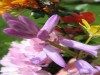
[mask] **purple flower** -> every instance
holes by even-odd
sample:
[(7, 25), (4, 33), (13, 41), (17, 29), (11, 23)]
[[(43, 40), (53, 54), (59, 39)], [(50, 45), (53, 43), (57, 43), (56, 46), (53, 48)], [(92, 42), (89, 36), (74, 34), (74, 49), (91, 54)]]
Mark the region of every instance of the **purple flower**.
[(56, 14), (52, 16), (51, 16), (46, 22), (39, 32), (38, 32), (37, 36), (39, 36), (37, 37), (43, 40), (47, 40), (49, 37), (49, 35), (55, 26), (58, 24), (59, 20), (59, 16)]
[(75, 48), (75, 49), (84, 51), (91, 54), (92, 55), (97, 56), (98, 50), (100, 49), (100, 45), (96, 46), (88, 45), (78, 42), (73, 40), (72, 40), (65, 39), (61, 40), (60, 44), (66, 47), (68, 47)]
[(97, 72), (98, 72), (98, 70), (92, 66), (87, 62), (83, 60), (77, 60), (75, 63), (76, 68), (79, 70), (80, 74), (93, 74)]
[(9, 26), (9, 28), (4, 29), (4, 32), (9, 35), (21, 38), (31, 38), (36, 37), (37, 33), (39, 30), (38, 26), (32, 21), (26, 17), (24, 16), (19, 16), (18, 19), (9, 14), (5, 13), (6, 14), (2, 14), (3, 19), (6, 21)]
[[(8, 28), (4, 29), (4, 32), (9, 35), (11, 35), (17, 37), (23, 38), (27, 38), (32, 41), (33, 40), (33, 42), (31, 42), (30, 46), (31, 44), (31, 47), (27, 50), (35, 50), (39, 51), (39, 54), (38, 54), (34, 56), (34, 55), (31, 55), (27, 58), (31, 58), (29, 59), (35, 64), (39, 64), (39, 65), (43, 64), (44, 61), (45, 63), (45, 59), (49, 57), (51, 59), (57, 64), (61, 66), (61, 67), (65, 67), (66, 63), (65, 65), (65, 62), (61, 56), (59, 52), (57, 52), (57, 50), (53, 47), (49, 45), (45, 45), (44, 47), (44, 44), (46, 44), (45, 41), (41, 41), (44, 40), (46, 40), (48, 36), (49, 39), (49, 34), (52, 30), (57, 24), (59, 20), (59, 16), (58, 15), (54, 15), (49, 18), (43, 27), (39, 32), (39, 30), (38, 26), (32, 21), (26, 17), (22, 16), (19, 16), (18, 19), (14, 17), (9, 14), (5, 13), (7, 14), (3, 14), (2, 16), (9, 26), (11, 28)], [(24, 46), (25, 48), (26, 46), (22, 44), (22, 48), (20, 44), (19, 46), (22, 50)], [(25, 53), (28, 55), (29, 53), (30, 55), (32, 52), (30, 53), (29, 51)], [(16, 44), (15, 48), (17, 46)], [(61, 60), (60, 61), (60, 62), (57, 61)], [(38, 34), (38, 39), (37, 37)], [(50, 36), (53, 37), (55, 36)]]
[(39, 32), (39, 27), (35, 24), (36, 23), (24, 16), (19, 16), (18, 19), (11, 15), (6, 13), (5, 13), (3, 14), (2, 15), (3, 19), (6, 21), (9, 26), (9, 28), (4, 29), (4, 32), (9, 35), (21, 38), (29, 38), (27, 39), (33, 38), (38, 36), (38, 38), (42, 39), (40, 40), (45, 40), (49, 38), (49, 35), (52, 30), (57, 24), (59, 20), (59, 16), (58, 15), (54, 15), (49, 18), (41, 30)]
[[(58, 49), (50, 45), (45, 45), (45, 42), (40, 40), (39, 38), (34, 38), (32, 39), (27, 39), (20, 42), (22, 43), (18, 43), (14, 42), (10, 45), (13, 47), (9, 49), (11, 50), (7, 53), (10, 53), (12, 58), (11, 60), (13, 60), (13, 63), (19, 63), (20, 65), (20, 61), (28, 61), (35, 65), (37, 65), (41, 66), (39, 65), (43, 66), (48, 65), (51, 61), (51, 60), (55, 62), (57, 64), (62, 67), (65, 67), (66, 64), (64, 60), (58, 51)], [(23, 57), (24, 55), (24, 59)]]
[(95, 66), (95, 67), (100, 73), (100, 66)]
[(17, 20), (17, 18), (7, 13), (3, 13), (5, 14), (2, 14), (2, 17), (6, 22), (10, 20)]
[[(59, 52), (57, 52), (58, 49), (50, 45), (45, 45), (45, 42), (41, 40), (38, 38), (34, 38), (32, 39), (27, 39), (23, 40), (19, 43), (15, 42), (12, 42), (11, 47), (8, 52), (7, 55), (4, 56), (3, 59), (0, 60), (0, 65), (4, 66), (2, 68), (1, 66), (1, 71), (0, 71), (2, 75), (12, 75), (12, 72), (15, 75), (52, 75), (49, 72), (42, 70), (42, 67), (46, 67), (50, 64), (52, 60), (57, 64), (62, 67), (65, 67), (66, 63), (65, 62), (61, 56)], [(44, 73), (39, 73), (42, 72)]]
[(61, 55), (57, 52), (55, 50), (52, 46), (48, 45), (45, 45), (43, 48), (43, 49), (49, 57), (50, 58), (57, 64), (62, 67), (65, 67), (66, 65), (66, 64)]
[[(33, 42), (34, 44), (34, 40), (26, 39), (28, 40), (24, 40), (20, 42), (22, 43), (13, 42), (11, 45), (11, 49), (10, 47), (9, 50), (7, 54), (7, 55), (4, 56), (0, 61), (0, 65), (4, 66), (2, 67), (1, 68), (0, 75), (13, 75), (11, 74), (16, 75), (52, 75), (48, 72), (43, 70), (42, 69), (41, 65), (44, 64), (42, 65), (48, 64), (52, 61), (49, 59), (48, 58), (46, 54), (43, 50), (41, 51), (39, 50), (43, 48), (39, 46), (41, 45), (39, 45), (38, 49), (37, 47), (33, 47), (35, 46), (30, 42)], [(39, 42), (39, 39), (36, 40), (38, 40), (37, 42)], [(37, 44), (39, 43), (35, 43)], [(49, 62), (46, 62), (47, 61)]]

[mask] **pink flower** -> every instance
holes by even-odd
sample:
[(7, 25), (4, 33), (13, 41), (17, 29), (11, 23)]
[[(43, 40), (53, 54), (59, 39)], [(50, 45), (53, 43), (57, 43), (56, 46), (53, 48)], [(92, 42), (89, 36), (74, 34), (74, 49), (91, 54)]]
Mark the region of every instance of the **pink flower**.
[(9, 50), (8, 54), (4, 56), (0, 62), (1, 65), (5, 67), (2, 67), (1, 70), (2, 74), (0, 75), (13, 75), (11, 74), (16, 75), (51, 75), (50, 73), (42, 70), (42, 66), (43, 66), (50, 63), (51, 61), (46, 54), (47, 53), (42, 52), (44, 51), (39, 49), (43, 48), (41, 47), (37, 49), (37, 47), (32, 46), (31, 41), (33, 41), (28, 39), (26, 40), (20, 42), (22, 43), (18, 43), (14, 42), (10, 45), (12, 46)]
[[(8, 53), (0, 62), (1, 65), (5, 67), (2, 67), (1, 69), (2, 75), (6, 74), (6, 73), (10, 75), (13, 73), (13, 74), (18, 75), (42, 75), (42, 74), (46, 75), (46, 74), (48, 75), (49, 75), (51, 74), (45, 71), (41, 70), (43, 66), (44, 67), (45, 67), (49, 65), (49, 62), (50, 64), (52, 59), (54, 62), (62, 67), (65, 67), (66, 64), (63, 59), (59, 53), (59, 52), (56, 51), (59, 50), (54, 47), (49, 45), (45, 45), (45, 42), (37, 38), (32, 38), (34, 39), (27, 39), (20, 42), (22, 43), (12, 42), (11, 46), (13, 47), (9, 48), (9, 52)], [(60, 61), (60, 62), (57, 61), (61, 60)], [(43, 73), (47, 73), (45, 74)]]

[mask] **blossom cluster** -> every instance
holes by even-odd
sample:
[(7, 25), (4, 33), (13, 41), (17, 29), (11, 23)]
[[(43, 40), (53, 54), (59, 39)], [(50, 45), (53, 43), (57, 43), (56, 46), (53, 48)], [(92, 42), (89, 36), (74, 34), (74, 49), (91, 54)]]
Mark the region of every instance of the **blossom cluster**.
[[(55, 74), (58, 75), (76, 75), (89, 74), (94, 75), (99, 72), (100, 72), (100, 66), (98, 65), (94, 65), (92, 66), (91, 62), (85, 59), (89, 56), (97, 58), (99, 53), (100, 47), (100, 45), (92, 45), (88, 44), (91, 39), (96, 36), (100, 36), (100, 26), (94, 25), (89, 25), (94, 22), (95, 18), (95, 15), (91, 12), (73, 13), (74, 10), (73, 10), (71, 15), (66, 16), (62, 16), (58, 14), (53, 12), (48, 14), (50, 16), (47, 20), (44, 25), (40, 28), (39, 27), (34, 21), (25, 16), (23, 16), (21, 15), (16, 17), (8, 13), (4, 8), (12, 10), (15, 8), (13, 7), (14, 5), (16, 10), (16, 8), (21, 9), (17, 7), (20, 6), (25, 8), (29, 7), (28, 8), (36, 9), (38, 12), (38, 9), (40, 9), (39, 3), (35, 0), (29, 0), (31, 1), (25, 0), (14, 0), (6, 1), (8, 0), (4, 0), (2, 1), (1, 1), (0, 5), (2, 4), (5, 6), (0, 6), (0, 9), (2, 8), (4, 10), (1, 10), (0, 11), (2, 17), (9, 27), (4, 29), (3, 32), (8, 35), (19, 38), (22, 38), (22, 41), (18, 42), (14, 42), (14, 40), (11, 44), (11, 46), (8, 50), (8, 53), (0, 60), (0, 64), (2, 65), (0, 72), (1, 73), (0, 75), (55, 75), (50, 72), (44, 69), (44, 68), (48, 68), (49, 65), (53, 62), (59, 66), (63, 68), (67, 68), (68, 69), (66, 74)], [(73, 63), (76, 69), (76, 70), (74, 73), (73, 70), (69, 70), (69, 65), (64, 58), (65, 56), (67, 60), (67, 57), (68, 55), (72, 58), (70, 59), (74, 58), (75, 60)], [(87, 40), (84, 44), (82, 41), (77, 41), (73, 38), (81, 34), (79, 33), (82, 33), (87, 36), (87, 37), (83, 38), (83, 40)], [(73, 27), (65, 26), (61, 27), (60, 24), (60, 22), (77, 24), (79, 26)], [(54, 4), (59, 3), (59, 0), (49, 0), (51, 1), (51, 5)], [(47, 5), (43, 5), (46, 6), (42, 8), (42, 10), (46, 9), (45, 11), (48, 12), (51, 10), (47, 9)], [(48, 5), (49, 8), (51, 6), (49, 5)], [(40, 0), (40, 4), (42, 1)]]

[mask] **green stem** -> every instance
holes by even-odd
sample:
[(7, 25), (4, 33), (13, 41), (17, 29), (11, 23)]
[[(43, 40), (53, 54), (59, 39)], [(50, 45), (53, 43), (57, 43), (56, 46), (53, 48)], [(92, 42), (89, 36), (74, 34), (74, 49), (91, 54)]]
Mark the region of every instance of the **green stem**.
[(50, 41), (47, 41), (48, 43), (64, 51), (67, 51), (65, 52), (71, 56), (75, 57), (76, 55), (73, 51), (69, 50), (65, 47), (62, 47), (62, 46)]
[(86, 44), (88, 44), (92, 38), (92, 36), (89, 36), (89, 37), (85, 43)]
[[(89, 37), (85, 43), (86, 44), (88, 44), (92, 38), (92, 36), (89, 36)], [(83, 51), (80, 51), (79, 56), (78, 54), (78, 59), (80, 59), (82, 57), (83, 53)]]

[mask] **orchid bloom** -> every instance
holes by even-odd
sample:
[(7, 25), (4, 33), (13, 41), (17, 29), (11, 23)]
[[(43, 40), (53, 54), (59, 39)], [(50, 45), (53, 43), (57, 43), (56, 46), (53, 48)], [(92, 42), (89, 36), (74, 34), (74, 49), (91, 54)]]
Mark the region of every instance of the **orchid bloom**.
[(86, 28), (86, 30), (89, 34), (89, 36), (100, 36), (100, 26), (98, 25), (90, 26), (88, 22), (84, 19), (82, 19), (82, 23), (84, 24), (79, 23), (85, 30)]
[(96, 46), (88, 45), (75, 41), (74, 40), (62, 39), (60, 43), (62, 46), (69, 47), (73, 48), (77, 50), (81, 50), (91, 54), (92, 55), (96, 56), (97, 58), (98, 50), (100, 49), (100, 45)]
[(95, 68), (87, 62), (83, 60), (77, 60), (75, 63), (76, 68), (78, 69), (80, 74), (95, 74), (95, 73), (100, 71), (100, 70), (99, 70)]

